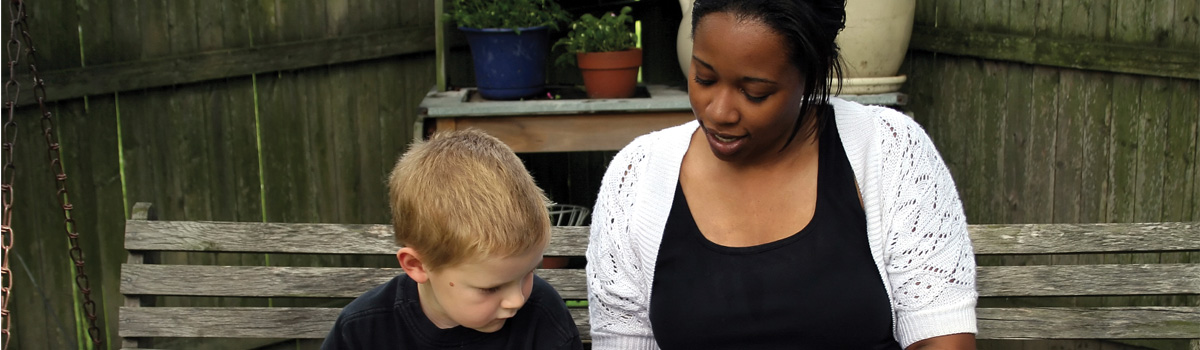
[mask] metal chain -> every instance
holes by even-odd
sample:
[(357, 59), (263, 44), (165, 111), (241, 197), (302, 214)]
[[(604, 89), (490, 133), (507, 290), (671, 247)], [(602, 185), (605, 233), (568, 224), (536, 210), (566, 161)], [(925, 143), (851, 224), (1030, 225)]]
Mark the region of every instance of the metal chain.
[(14, 114), (16, 102), (20, 89), (20, 84), (15, 77), (20, 55), (21, 45), (15, 30), (18, 19), (24, 17), (23, 13), (18, 14), (17, 11), (23, 11), (23, 6), (10, 10), (10, 36), (6, 44), (7, 58), (9, 77), (4, 86), (5, 96), (3, 130), (3, 152), (4, 162), (0, 187), (0, 200), (3, 204), (0, 246), (2, 253), (0, 271), (0, 315), (3, 323), (0, 333), (3, 339), (0, 343), (0, 349), (7, 349), (12, 338), (11, 327), (11, 315), (9, 311), (9, 302), (13, 284), (9, 261), (14, 238), (14, 232), (12, 228), (13, 185), (15, 177), (14, 154), (17, 132)]
[(41, 123), (48, 150), (48, 160), (58, 188), (55, 196), (59, 205), (63, 210), (65, 230), (70, 242), (69, 254), (75, 266), (75, 283), (82, 295), (84, 313), (89, 323), (88, 334), (93, 343), (99, 347), (102, 343), (102, 335), (96, 323), (96, 304), (91, 298), (91, 290), (89, 280), (85, 270), (84, 255), (78, 244), (79, 234), (76, 230), (76, 224), (71, 214), (73, 207), (69, 201), (67, 185), (67, 177), (60, 156), (60, 145), (54, 130), (55, 125), (51, 114), (45, 103), (46, 96), (44, 82), (39, 76), (36, 64), (36, 51), (29, 33), (27, 19), (22, 0), (11, 0), (13, 14), (18, 17), (14, 21), (13, 29), (19, 30), (25, 45), (30, 73), (33, 79), (33, 92), (41, 112)]

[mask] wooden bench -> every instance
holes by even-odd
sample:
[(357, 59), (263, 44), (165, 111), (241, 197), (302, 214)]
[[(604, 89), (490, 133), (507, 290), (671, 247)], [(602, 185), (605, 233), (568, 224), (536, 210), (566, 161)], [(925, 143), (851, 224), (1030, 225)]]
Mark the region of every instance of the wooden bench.
[[(127, 297), (126, 306), (120, 309), (119, 332), (126, 348), (150, 347), (149, 338), (278, 338), (323, 339), (347, 299), (338, 305), (326, 307), (154, 307), (146, 304), (150, 296), (313, 298), (353, 298), (403, 272), (397, 268), (175, 265), (142, 263), (146, 254), (156, 252), (209, 252), (395, 255), (390, 225), (146, 221), (148, 205), (140, 202), (135, 209), (135, 219), (126, 222), (125, 247), (131, 253), (121, 272), (121, 292)], [(1038, 265), (1034, 266), (979, 266), (977, 287), (984, 300), (998, 299), (1006, 306), (978, 308), (979, 339), (1188, 339), (1195, 350), (1200, 339), (1200, 308), (1194, 303), (1200, 293), (1200, 263), (1191, 263)], [(1158, 224), (1008, 225), (970, 226), (977, 257), (1004, 255), (1127, 253), (1140, 252), (1190, 252), (1193, 258), (1200, 249), (1200, 223), (1162, 223)], [(1005, 297), (1058, 297), (1169, 296), (1191, 299), (1190, 306), (1153, 306), (1061, 307), (1013, 306)], [(587, 226), (555, 227), (546, 256), (584, 256), (588, 234)], [(537, 273), (556, 287), (565, 299), (586, 300), (585, 272), (581, 269), (541, 269)], [(571, 308), (585, 341), (590, 338), (586, 307)]]

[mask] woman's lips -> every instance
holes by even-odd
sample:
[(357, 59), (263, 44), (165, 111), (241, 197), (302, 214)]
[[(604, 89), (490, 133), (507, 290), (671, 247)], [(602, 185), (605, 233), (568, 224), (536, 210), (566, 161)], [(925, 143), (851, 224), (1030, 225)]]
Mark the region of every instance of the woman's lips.
[(745, 136), (736, 136), (725, 134), (719, 134), (707, 129), (704, 129), (707, 140), (713, 152), (720, 158), (729, 157), (736, 153), (742, 146), (745, 142), (746, 138)]

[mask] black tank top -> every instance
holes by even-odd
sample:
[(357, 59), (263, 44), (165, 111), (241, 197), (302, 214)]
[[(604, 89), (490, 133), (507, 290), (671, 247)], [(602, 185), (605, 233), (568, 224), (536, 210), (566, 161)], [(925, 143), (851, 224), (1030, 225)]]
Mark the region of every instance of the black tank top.
[(816, 210), (810, 223), (797, 233), (776, 241), (749, 247), (727, 247), (711, 242), (699, 231), (681, 188), (678, 184), (658, 254), (651, 296), (650, 320), (658, 345), (664, 349), (901, 349), (893, 337), (891, 308), (883, 282), (869, 250), (865, 214), (858, 199), (853, 172), (839, 137), (830, 109), (826, 107), (826, 122), (819, 134), (820, 140)]

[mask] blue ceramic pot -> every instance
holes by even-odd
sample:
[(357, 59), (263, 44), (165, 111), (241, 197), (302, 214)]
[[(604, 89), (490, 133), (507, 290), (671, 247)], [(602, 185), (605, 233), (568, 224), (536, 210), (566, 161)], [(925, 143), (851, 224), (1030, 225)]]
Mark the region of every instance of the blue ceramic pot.
[(511, 29), (479, 29), (458, 27), (466, 35), (472, 54), (478, 91), (485, 98), (490, 99), (509, 100), (532, 96), (542, 93), (545, 87), (546, 60), (548, 53), (548, 30), (546, 26), (521, 28), (518, 32)]

